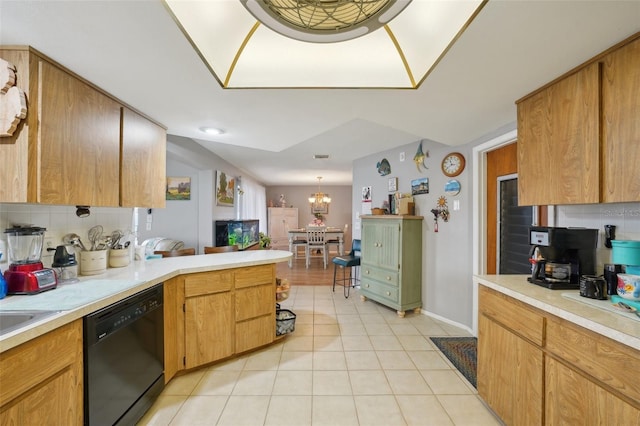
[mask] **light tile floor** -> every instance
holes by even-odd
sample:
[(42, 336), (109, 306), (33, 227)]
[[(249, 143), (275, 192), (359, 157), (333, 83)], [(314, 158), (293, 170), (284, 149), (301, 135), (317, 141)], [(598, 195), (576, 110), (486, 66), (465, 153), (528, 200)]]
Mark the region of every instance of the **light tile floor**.
[(280, 305), (296, 313), (295, 332), (277, 343), (233, 360), (184, 374), (173, 379), (138, 425), (229, 425), (233, 426), (254, 425), (300, 426), (307, 425), (369, 425), (373, 426), (428, 425), (499, 425), (500, 421), (494, 417), (477, 396), (477, 392), (430, 341), (429, 336), (465, 336), (467, 332), (424, 315), (408, 312), (405, 318), (399, 318), (394, 310), (370, 301), (362, 302), (356, 289), (346, 300), (340, 287), (334, 294), (329, 286), (293, 286), (288, 299)]

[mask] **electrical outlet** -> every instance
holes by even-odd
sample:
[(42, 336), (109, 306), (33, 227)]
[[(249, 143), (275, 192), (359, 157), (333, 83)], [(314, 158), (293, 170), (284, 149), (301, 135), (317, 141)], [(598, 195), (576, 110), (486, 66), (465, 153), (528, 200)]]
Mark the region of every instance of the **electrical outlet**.
[(399, 160), (400, 162), (404, 162), (405, 160), (405, 152), (400, 152), (399, 156)]
[(152, 224), (151, 222), (147, 222), (146, 225), (146, 230), (149, 231), (152, 229)]

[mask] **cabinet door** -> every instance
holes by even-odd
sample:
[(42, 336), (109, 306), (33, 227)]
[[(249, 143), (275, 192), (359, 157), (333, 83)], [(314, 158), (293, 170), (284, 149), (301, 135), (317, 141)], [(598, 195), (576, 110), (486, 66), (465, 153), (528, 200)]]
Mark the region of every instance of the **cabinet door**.
[(165, 383), (168, 383), (176, 373), (184, 368), (185, 346), (185, 313), (184, 276), (179, 276), (164, 282), (164, 302), (163, 306), (164, 322), (164, 361)]
[(272, 240), (272, 247), (277, 248), (288, 249), (288, 230), (298, 228), (298, 208), (268, 208), (268, 233)]
[(603, 187), (602, 202), (636, 202), (640, 200), (640, 133), (640, 38), (604, 57), (602, 87), (603, 133)]
[(39, 146), (40, 154), (38, 160), (41, 166), (37, 169), (38, 195), (37, 202), (48, 204), (103, 206), (118, 206), (119, 199), (120, 141), (120, 105), (110, 98), (78, 79), (44, 60), (39, 60)]
[(519, 102), (517, 108), (518, 130), (518, 205), (572, 204), (598, 203), (600, 198), (600, 158), (599, 147), (600, 143), (599, 72), (599, 65), (595, 63)]
[(374, 219), (370, 220), (363, 220), (362, 225), (362, 262), (395, 271), (399, 269), (400, 226), (399, 222), (394, 220), (381, 220)]
[(165, 207), (166, 173), (166, 133), (163, 128), (127, 108), (123, 108), (122, 125), (122, 149), (120, 189), (120, 205), (124, 207)]
[(479, 323), (477, 380), (479, 394), (504, 422), (508, 425), (541, 425), (543, 420), (543, 351), (484, 316), (480, 314)]
[(553, 425), (580, 425), (599, 424), (622, 425), (640, 425), (640, 410), (619, 398), (613, 395), (575, 371), (551, 357), (546, 357), (545, 368), (546, 401), (545, 410), (546, 424)]
[(234, 353), (234, 328), (232, 295), (230, 291), (187, 298), (185, 302), (185, 344), (186, 368), (192, 368), (230, 356)]

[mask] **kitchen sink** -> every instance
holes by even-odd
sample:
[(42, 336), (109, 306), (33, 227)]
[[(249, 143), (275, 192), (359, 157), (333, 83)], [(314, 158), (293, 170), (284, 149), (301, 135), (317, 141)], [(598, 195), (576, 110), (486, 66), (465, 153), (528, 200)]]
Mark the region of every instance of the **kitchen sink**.
[(2, 335), (41, 320), (49, 316), (59, 313), (59, 311), (51, 311), (33, 310), (31, 311), (0, 311), (0, 335)]

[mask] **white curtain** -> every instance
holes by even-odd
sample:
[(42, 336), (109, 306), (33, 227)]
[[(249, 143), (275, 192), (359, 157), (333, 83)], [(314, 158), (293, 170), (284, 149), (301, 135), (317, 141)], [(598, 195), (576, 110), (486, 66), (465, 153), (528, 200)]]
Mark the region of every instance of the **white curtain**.
[(267, 233), (267, 219), (266, 196), (266, 188), (258, 183), (247, 177), (241, 177), (240, 179), (239, 192), (242, 191), (242, 195), (239, 194), (240, 202), (240, 219), (246, 220), (253, 219), (259, 219), (259, 227), (261, 232)]

